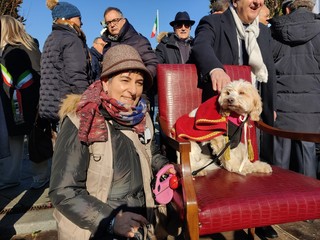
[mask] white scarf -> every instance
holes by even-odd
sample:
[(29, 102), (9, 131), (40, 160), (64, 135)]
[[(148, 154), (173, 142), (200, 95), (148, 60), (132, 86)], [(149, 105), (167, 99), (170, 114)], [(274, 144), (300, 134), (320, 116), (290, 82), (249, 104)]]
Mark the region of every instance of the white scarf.
[(238, 37), (245, 42), (245, 47), (248, 54), (248, 62), (252, 69), (252, 77), (253, 82), (257, 81), (266, 83), (268, 80), (268, 72), (266, 66), (263, 61), (261, 53), (260, 48), (256, 40), (259, 35), (260, 31), (259, 26), (259, 17), (256, 18), (249, 26), (245, 28), (243, 24), (233, 7), (231, 5), (230, 9), (236, 24), (237, 32)]

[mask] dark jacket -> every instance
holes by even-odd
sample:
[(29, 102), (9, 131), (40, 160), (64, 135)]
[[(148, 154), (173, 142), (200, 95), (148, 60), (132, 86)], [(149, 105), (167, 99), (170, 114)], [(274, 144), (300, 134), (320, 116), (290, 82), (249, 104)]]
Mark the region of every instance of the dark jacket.
[[(192, 60), (196, 65), (199, 72), (199, 85), (198, 87), (203, 89), (202, 98), (203, 96), (203, 101), (218, 93), (212, 91), (212, 86), (209, 75), (210, 71), (215, 68), (223, 68), (223, 64), (239, 65), (238, 52), (239, 52), (236, 26), (230, 9), (228, 9), (222, 14), (213, 14), (203, 17), (196, 28), (194, 44), (191, 53)], [(268, 74), (269, 78), (267, 83), (262, 83), (260, 88), (260, 93), (263, 103), (263, 111), (261, 117), (268, 124), (273, 125), (273, 115), (276, 91), (274, 81), (275, 73), (273, 60), (271, 50), (270, 52), (272, 39), (268, 28), (262, 24), (260, 24), (260, 33), (257, 39), (264, 62), (268, 70)]]
[(40, 97), (39, 108), (41, 117), (54, 121), (58, 121), (58, 112), (61, 101), (65, 98), (67, 94), (75, 93), (76, 94), (83, 93), (92, 81), (90, 76), (91, 72), (91, 66), (89, 56), (89, 51), (84, 37), (78, 33), (75, 29), (68, 25), (57, 24), (53, 24), (52, 31), (45, 42), (41, 60), (41, 78)]
[(92, 78), (93, 80), (97, 80), (100, 79), (101, 72), (102, 68), (102, 66), (101, 64), (103, 59), (103, 55), (97, 51), (94, 47), (91, 47), (90, 50), (91, 60), (92, 74)]
[(118, 36), (117, 37), (111, 36), (107, 30), (103, 33), (102, 38), (107, 43), (104, 49), (104, 53), (111, 47), (118, 44), (126, 44), (131, 46), (135, 48), (139, 53), (145, 65), (150, 72), (153, 78), (156, 76), (156, 67), (158, 63), (158, 60), (152, 48), (150, 43), (147, 38), (146, 38), (135, 30), (133, 26), (132, 26), (126, 18), (126, 22), (123, 26)]
[[(89, 230), (95, 235), (95, 239), (109, 239), (107, 233), (109, 221), (122, 209), (133, 211), (135, 210), (130, 208), (141, 209), (147, 199), (140, 199), (140, 202), (135, 201), (134, 193), (142, 192), (143, 186), (143, 175), (147, 172), (151, 172), (150, 166), (155, 173), (169, 161), (160, 154), (159, 148), (155, 145), (155, 141), (144, 144), (137, 139), (146, 152), (142, 154), (140, 150), (136, 148), (135, 139), (127, 137), (121, 130), (134, 133), (132, 129), (113, 122), (113, 124), (108, 124), (109, 133), (108, 140), (102, 144), (98, 142), (88, 146), (80, 142), (78, 138), (78, 129), (69, 117), (60, 116), (63, 121), (62, 126), (57, 138), (56, 146), (53, 158), (49, 195), (52, 202), (56, 209), (68, 218), (68, 219), (81, 228)], [(64, 102), (61, 112), (72, 113), (77, 103), (70, 97)], [(103, 170), (94, 165), (106, 161), (108, 162), (102, 164), (102, 169), (109, 165), (113, 168)], [(153, 128), (151, 120), (147, 115), (147, 127)], [(111, 119), (106, 112), (102, 110), (101, 112), (107, 119)], [(97, 193), (89, 187), (93, 185), (100, 188), (96, 189)], [(145, 160), (148, 162), (148, 169), (143, 169)], [(58, 224), (61, 229), (68, 227), (63, 225)], [(109, 154), (100, 154), (109, 149)], [(75, 229), (71, 227), (70, 231), (76, 233)], [(110, 180), (110, 185), (103, 187)], [(101, 200), (100, 197), (105, 195), (107, 196)], [(95, 156), (100, 160), (93, 160)], [(142, 155), (146, 159), (141, 159)], [(137, 213), (142, 214), (139, 210)], [(151, 133), (153, 136), (153, 129)]]
[[(179, 40), (175, 33), (168, 33), (168, 35), (164, 36), (159, 43), (156, 48), (155, 53), (159, 61), (159, 63), (182, 64), (188, 62), (189, 58), (187, 59), (182, 59), (181, 53), (179, 48), (178, 41), (180, 41), (183, 45), (182, 40)], [(193, 38), (191, 37), (186, 40), (184, 40), (184, 45), (188, 48), (189, 54), (192, 46), (192, 42)]]
[[(40, 60), (41, 54), (36, 44), (33, 50), (29, 50), (23, 45), (11, 46), (13, 45), (7, 45), (4, 50), (1, 58), (1, 68), (2, 72), (0, 80), (0, 94), (9, 135), (11, 136), (29, 134), (29, 133), (34, 122), (37, 107), (39, 99), (40, 75)], [(21, 104), (17, 104), (12, 105), (13, 101), (13, 94), (16, 93), (17, 98), (21, 100), (23, 120), (19, 121), (17, 117), (16, 107)]]
[(273, 50), (276, 70), (277, 82), (277, 118), (275, 124), (277, 127), (288, 130), (320, 133), (320, 47), (320, 16), (302, 8), (299, 8), (290, 14), (275, 18), (270, 21), (273, 36), (275, 40), (275, 44)]

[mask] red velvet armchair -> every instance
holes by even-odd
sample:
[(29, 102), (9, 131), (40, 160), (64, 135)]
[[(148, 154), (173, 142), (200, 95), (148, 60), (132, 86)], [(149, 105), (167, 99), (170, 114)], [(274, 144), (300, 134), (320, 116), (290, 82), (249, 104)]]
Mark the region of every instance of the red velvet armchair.
[[(184, 223), (184, 233), (187, 238), (196, 239), (205, 235), (222, 232), (243, 229), (250, 229), (249, 233), (254, 237), (254, 231), (255, 227), (320, 218), (320, 181), (305, 176), (288, 170), (273, 166), (273, 171), (272, 175), (260, 174), (254, 174), (243, 176), (220, 169), (209, 172), (206, 176), (193, 178), (191, 174), (189, 158), (190, 146), (189, 141), (179, 142), (170, 137), (170, 131), (178, 117), (191, 111), (201, 103), (201, 92), (197, 87), (197, 72), (194, 64), (158, 64), (158, 73), (159, 121), (162, 132), (166, 135), (166, 143), (180, 153), (181, 167), (181, 189), (175, 193), (174, 199), (176, 206), (182, 214), (182, 219)], [(271, 127), (259, 121), (256, 126), (270, 134), (309, 141), (320, 142), (320, 134), (291, 133)], [(230, 67), (226, 70), (232, 79), (246, 78), (243, 69)]]

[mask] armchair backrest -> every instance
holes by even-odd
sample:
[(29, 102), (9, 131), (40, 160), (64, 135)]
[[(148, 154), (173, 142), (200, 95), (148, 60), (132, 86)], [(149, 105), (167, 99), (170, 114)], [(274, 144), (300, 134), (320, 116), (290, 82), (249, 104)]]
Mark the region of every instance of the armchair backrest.
[(157, 71), (158, 88), (159, 120), (161, 128), (165, 135), (170, 136), (170, 131), (179, 117), (191, 111), (195, 108), (198, 107), (201, 102), (201, 90), (197, 88), (197, 83), (198, 79), (197, 72), (196, 68), (194, 64), (158, 64)]
[[(159, 120), (162, 131), (166, 136), (170, 136), (170, 132), (176, 121), (179, 117), (190, 112), (201, 104), (201, 89), (197, 88), (198, 78), (196, 66), (193, 64), (158, 64), (157, 70), (159, 109)], [(232, 80), (236, 80), (243, 79), (251, 82), (251, 72), (249, 66), (242, 66), (224, 65), (225, 70)]]

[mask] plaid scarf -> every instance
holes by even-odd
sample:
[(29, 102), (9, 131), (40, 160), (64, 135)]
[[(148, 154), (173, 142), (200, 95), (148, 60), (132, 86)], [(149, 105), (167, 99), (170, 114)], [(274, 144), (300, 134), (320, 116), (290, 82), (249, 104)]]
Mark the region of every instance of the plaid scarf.
[(128, 109), (120, 102), (115, 99), (109, 97), (107, 93), (103, 90), (101, 80), (99, 80), (92, 83), (83, 94), (76, 110), (77, 115), (80, 119), (80, 123), (78, 135), (81, 142), (88, 144), (95, 142), (102, 142), (108, 140), (108, 131), (104, 116), (102, 114), (99, 109), (101, 107), (105, 109), (115, 121), (121, 125), (132, 127), (132, 130), (139, 134), (144, 132), (146, 124), (145, 116), (147, 109), (146, 101), (141, 98), (137, 106)]

